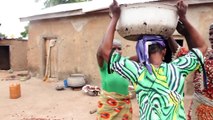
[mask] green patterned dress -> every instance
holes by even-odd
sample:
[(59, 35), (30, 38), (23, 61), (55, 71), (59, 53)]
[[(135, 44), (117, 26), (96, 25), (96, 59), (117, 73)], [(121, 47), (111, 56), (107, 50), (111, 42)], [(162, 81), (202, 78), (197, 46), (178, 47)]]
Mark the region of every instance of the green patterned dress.
[[(148, 71), (145, 66), (142, 65), (130, 60), (123, 57), (117, 52), (113, 51), (110, 58), (109, 64), (110, 70), (109, 72), (115, 71), (125, 78), (132, 82), (136, 91), (138, 103), (140, 108), (140, 120), (182, 120), (186, 119), (184, 109), (183, 99), (184, 95), (184, 81), (188, 74), (193, 71), (199, 68), (200, 64), (196, 56), (193, 52), (190, 52), (184, 56), (178, 58), (170, 63), (162, 63), (158, 69), (151, 65), (153, 73), (151, 75)], [(202, 53), (198, 49), (194, 49), (194, 50), (203, 61)]]

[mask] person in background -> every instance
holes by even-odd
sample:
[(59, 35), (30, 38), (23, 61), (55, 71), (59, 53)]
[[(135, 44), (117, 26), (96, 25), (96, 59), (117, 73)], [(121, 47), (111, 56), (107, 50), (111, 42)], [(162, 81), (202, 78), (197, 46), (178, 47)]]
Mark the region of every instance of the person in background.
[[(188, 114), (188, 119), (191, 120), (213, 120), (213, 24), (211, 24), (209, 28), (209, 41), (211, 45), (210, 46), (212, 47), (209, 47), (207, 52), (205, 55), (205, 63), (204, 61), (205, 74), (202, 74), (202, 72), (196, 70), (193, 81), (194, 87), (194, 93), (192, 101)], [(207, 81), (206, 88), (203, 84), (204, 81), (205, 83), (203, 76), (205, 76), (207, 77)]]
[[(200, 70), (195, 71), (194, 76), (193, 82), (194, 86), (194, 93), (193, 98), (191, 103), (190, 108), (188, 112), (188, 120), (200, 120), (213, 119), (212, 113), (213, 113), (213, 67), (213, 23), (212, 23), (209, 28), (209, 38), (210, 46), (207, 51), (207, 52), (204, 57), (204, 64), (203, 64), (205, 71), (198, 71)], [(189, 49), (190, 50), (195, 47), (196, 47), (196, 44), (193, 44), (193, 43), (188, 32), (182, 23), (181, 24), (179, 21), (177, 30), (181, 35), (185, 36)], [(180, 47), (176, 42), (172, 41), (174, 42), (169, 45), (173, 46), (173, 50), (172, 51), (176, 53), (173, 55), (173, 59), (175, 59), (184, 55), (188, 53), (188, 50), (184, 49), (186, 48)], [(208, 81), (205, 81), (205, 77), (206, 75), (206, 80)], [(205, 84), (207, 85), (205, 88)]]
[[(98, 49), (97, 54), (97, 59), (99, 67), (101, 77), (101, 81), (102, 91), (98, 102), (97, 117), (98, 120), (102, 120), (106, 119), (111, 120), (132, 120), (132, 106), (129, 93), (129, 81), (122, 77), (118, 74), (114, 72), (115, 73), (109, 74), (108, 71), (108, 64), (104, 59), (100, 50), (101, 49)], [(117, 39), (114, 39), (113, 42), (112, 49), (116, 51), (120, 54), (122, 54), (122, 48), (121, 41)], [(132, 57), (128, 59), (133, 59), (137, 57), (132, 56), (134, 57)]]
[[(199, 58), (203, 61), (203, 55), (206, 51), (207, 47), (203, 38), (198, 32), (190, 23), (187, 19), (186, 16), (187, 5), (181, 0), (177, 1), (177, 7), (178, 11), (179, 19), (190, 33), (190, 37), (193, 43), (197, 45), (197, 48), (193, 48), (189, 53), (184, 56), (180, 57), (173, 61), (169, 63), (163, 62), (166, 50), (165, 47), (164, 39), (162, 36), (154, 35), (143, 35), (141, 39), (137, 41), (136, 49), (139, 63), (128, 59), (122, 56), (118, 51), (112, 50), (113, 46), (113, 41), (115, 30), (116, 25), (120, 16), (120, 8), (115, 0), (113, 2), (110, 6), (110, 10), (113, 15), (108, 27), (105, 35), (99, 47), (100, 52), (104, 60), (108, 63), (109, 73), (115, 72), (126, 79), (132, 82), (137, 95), (137, 99), (139, 107), (140, 113), (140, 120), (171, 120), (178, 119), (176, 120), (186, 119), (184, 109), (183, 102), (184, 94), (183, 96), (184, 81), (187, 75), (197, 69), (200, 65)], [(146, 46), (150, 46), (147, 49)], [(143, 51), (146, 50), (147, 52)]]

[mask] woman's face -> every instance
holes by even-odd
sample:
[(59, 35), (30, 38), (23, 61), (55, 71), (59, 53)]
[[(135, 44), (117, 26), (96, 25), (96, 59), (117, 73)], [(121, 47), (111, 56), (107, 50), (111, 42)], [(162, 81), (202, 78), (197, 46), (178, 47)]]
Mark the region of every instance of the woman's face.
[(113, 45), (113, 49), (114, 49), (120, 54), (122, 54), (122, 47), (119, 45)]

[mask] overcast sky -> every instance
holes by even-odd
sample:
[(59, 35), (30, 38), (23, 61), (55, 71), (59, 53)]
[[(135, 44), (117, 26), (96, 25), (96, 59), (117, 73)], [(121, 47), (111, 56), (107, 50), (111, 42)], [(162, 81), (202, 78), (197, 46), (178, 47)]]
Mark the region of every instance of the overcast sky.
[(33, 13), (38, 10), (43, 8), (43, 4), (42, 1), (37, 3), (36, 4), (35, 0), (1, 0), (0, 5), (0, 24), (1, 22), (0, 31), (1, 33), (6, 34), (7, 37), (8, 35), (8, 38), (13, 37), (20, 37), (20, 32), (23, 32), (24, 30), (24, 26), (25, 26), (29, 23), (27, 22), (20, 22), (19, 18), (24, 16), (29, 15), (32, 13)]

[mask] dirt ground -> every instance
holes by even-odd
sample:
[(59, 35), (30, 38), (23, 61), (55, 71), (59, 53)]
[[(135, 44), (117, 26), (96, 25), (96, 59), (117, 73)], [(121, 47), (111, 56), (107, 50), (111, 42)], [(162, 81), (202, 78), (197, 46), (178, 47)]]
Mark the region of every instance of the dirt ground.
[[(8, 79), (13, 75), (18, 73), (16, 72), (10, 74), (6, 71), (0, 71), (0, 119), (3, 120), (95, 120), (96, 113), (91, 114), (90, 111), (94, 111), (97, 106), (98, 96), (89, 96), (85, 94), (80, 90), (75, 90), (68, 88), (64, 90), (60, 91), (54, 90), (58, 82), (44, 82), (40, 79), (32, 77), (28, 80), (24, 81), (20, 81), (17, 77), (13, 79)], [(10, 99), (9, 85), (12, 83), (20, 83), (21, 87), (21, 97), (17, 99)], [(138, 107), (136, 99), (132, 99), (133, 109), (133, 120), (138, 120), (139, 118)], [(185, 106), (187, 111), (190, 102), (189, 97), (185, 101)]]
[[(32, 77), (31, 79), (25, 81), (21, 81), (15, 78), (17, 80), (11, 79), (7, 79), (11, 76), (18, 74), (18, 73), (9, 74), (8, 72), (4, 71), (0, 71), (0, 119), (3, 120), (95, 120), (96, 113), (90, 114), (90, 111), (94, 111), (97, 106), (98, 96), (89, 96), (84, 93), (80, 90), (74, 90), (70, 88), (65, 88), (67, 89), (58, 92), (55, 88), (58, 82), (44, 82), (40, 79)], [(9, 85), (12, 83), (20, 83), (21, 87), (21, 97), (17, 99), (10, 99)], [(134, 120), (138, 120), (138, 108), (136, 99), (133, 99), (132, 101), (134, 108), (134, 114), (133, 116)]]

